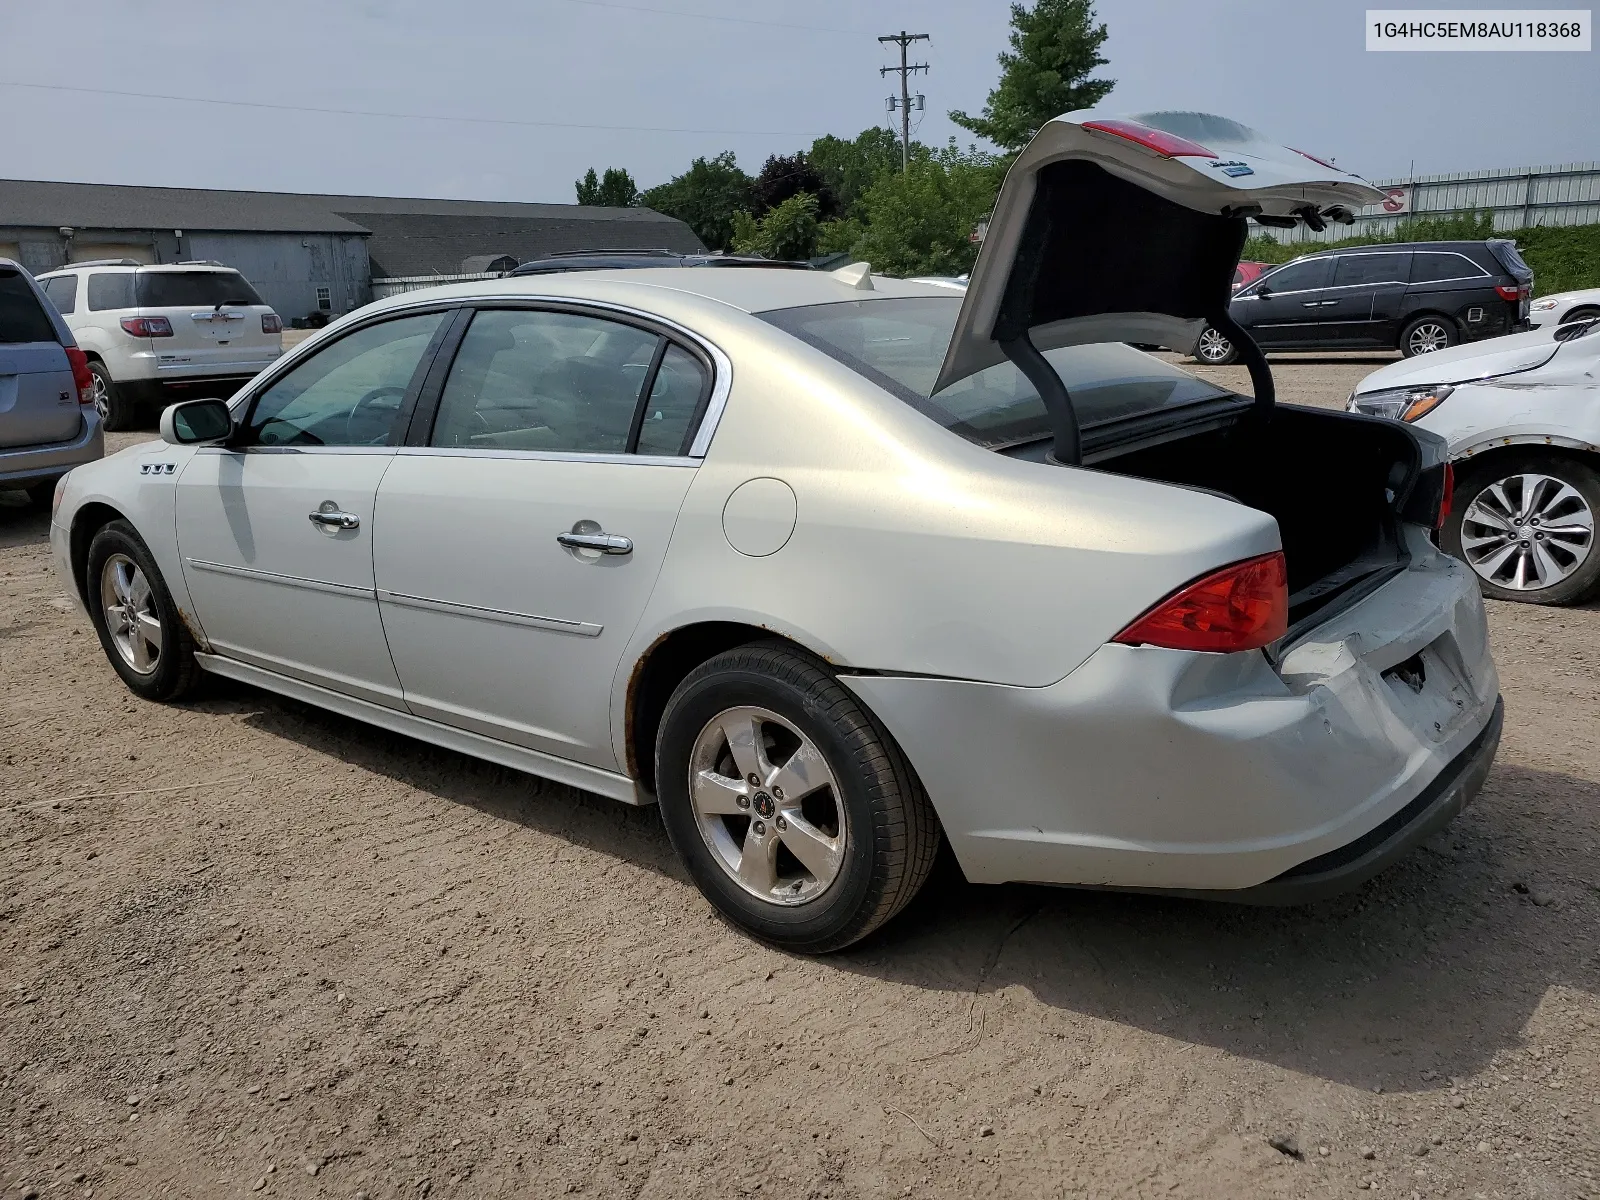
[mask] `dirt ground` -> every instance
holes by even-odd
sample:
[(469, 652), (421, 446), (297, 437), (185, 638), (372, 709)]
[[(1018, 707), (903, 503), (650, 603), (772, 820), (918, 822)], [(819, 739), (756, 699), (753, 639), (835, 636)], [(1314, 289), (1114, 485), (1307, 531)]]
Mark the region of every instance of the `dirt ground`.
[[(1485, 793), (1448, 832), (1355, 895), (1305, 909), (1269, 910), (1027, 887), (976, 888), (946, 865), (911, 909), (861, 946), (822, 961), (791, 958), (753, 943), (717, 921), (676, 864), (655, 814), (524, 777), (221, 680), (174, 708), (139, 702), (120, 685), (48, 563), (45, 516), (11, 493), (0, 509), (0, 1197), (131, 1197), (797, 1197), (1333, 1196), (1600, 1197), (1600, 611), (1490, 605), (1507, 706), (1505, 742)], [(1339, 402), (1374, 359), (1286, 361), (1278, 370), (1284, 398)]]

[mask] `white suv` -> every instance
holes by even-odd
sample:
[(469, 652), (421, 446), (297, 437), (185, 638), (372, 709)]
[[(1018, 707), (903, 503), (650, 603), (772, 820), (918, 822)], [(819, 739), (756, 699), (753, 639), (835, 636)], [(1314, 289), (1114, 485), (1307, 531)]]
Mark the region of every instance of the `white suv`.
[(282, 355), (281, 320), (238, 271), (213, 262), (188, 262), (159, 266), (141, 265), (129, 259), (79, 262), (38, 277), (38, 282), (67, 322), (94, 375), (95, 400), (108, 430), (133, 428), (145, 408), (208, 395), (226, 396)]

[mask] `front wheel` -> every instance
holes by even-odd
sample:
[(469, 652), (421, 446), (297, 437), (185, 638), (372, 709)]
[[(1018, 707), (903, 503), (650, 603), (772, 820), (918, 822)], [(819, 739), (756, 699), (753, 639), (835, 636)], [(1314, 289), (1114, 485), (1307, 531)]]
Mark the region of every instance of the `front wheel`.
[(1399, 347), (1404, 357), (1412, 357), (1448, 348), (1458, 343), (1459, 335), (1454, 323), (1447, 318), (1430, 315), (1419, 318), (1407, 325), (1401, 336)]
[(147, 547), (127, 521), (113, 521), (96, 533), (88, 550), (86, 570), (87, 606), (102, 647), (110, 663), (130, 689), (147, 700), (173, 701), (191, 690), (200, 676), (194, 641)]
[(1237, 351), (1231, 341), (1214, 328), (1207, 326), (1202, 332), (1190, 355), (1200, 362), (1210, 365), (1227, 365), (1236, 361), (1238, 357)]
[(897, 746), (822, 663), (782, 643), (758, 643), (721, 653), (692, 672), (671, 696), (658, 735), (656, 779), (661, 815), (671, 842), (701, 891), (726, 918), (763, 941), (800, 953), (829, 953), (861, 939), (899, 912), (920, 890), (934, 862), (940, 839), (939, 823), (911, 767)]
[(1600, 474), (1583, 462), (1550, 454), (1512, 454), (1464, 473), (1456, 488), (1452, 512), (1440, 534), (1444, 550), (1466, 562), (1478, 576), (1483, 593), (1490, 598), (1554, 605), (1579, 603), (1600, 588), (1600, 552), (1595, 549), (1596, 514), (1600, 514)]

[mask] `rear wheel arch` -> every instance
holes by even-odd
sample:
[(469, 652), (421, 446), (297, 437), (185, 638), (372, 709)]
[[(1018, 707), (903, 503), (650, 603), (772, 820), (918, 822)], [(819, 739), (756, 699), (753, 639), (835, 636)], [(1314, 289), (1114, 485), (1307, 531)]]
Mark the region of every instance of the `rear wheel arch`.
[(708, 621), (679, 627), (657, 638), (634, 665), (629, 677), (626, 701), (625, 748), (628, 772), (647, 792), (655, 793), (655, 743), (668, 702), (678, 685), (699, 666), (727, 650), (757, 642), (784, 642), (801, 652), (822, 658), (817, 651), (794, 639), (757, 625), (728, 621)]
[(1439, 321), (1447, 330), (1452, 331), (1458, 345), (1462, 339), (1462, 324), (1443, 310), (1432, 307), (1427, 307), (1405, 314), (1402, 318), (1402, 327), (1394, 347), (1404, 354), (1407, 340), (1413, 327), (1424, 321)]

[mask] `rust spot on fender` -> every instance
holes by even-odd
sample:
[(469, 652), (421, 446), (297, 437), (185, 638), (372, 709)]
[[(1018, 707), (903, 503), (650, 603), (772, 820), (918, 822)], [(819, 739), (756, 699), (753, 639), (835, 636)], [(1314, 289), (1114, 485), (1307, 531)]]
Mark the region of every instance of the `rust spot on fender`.
[(211, 649), (196, 620), (180, 606), (176, 606), (179, 617), (198, 648), (206, 653), (210, 653)]
[(641, 681), (644, 667), (654, 652), (670, 635), (670, 631), (658, 635), (635, 663), (630, 674), (625, 696), (625, 761), (629, 776), (636, 781), (641, 778), (634, 735), (634, 725), (637, 691)]

